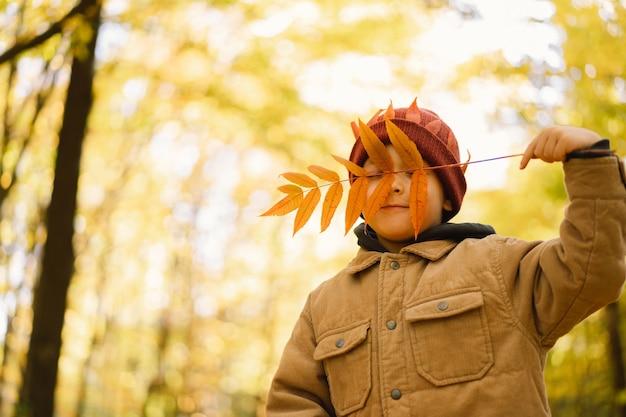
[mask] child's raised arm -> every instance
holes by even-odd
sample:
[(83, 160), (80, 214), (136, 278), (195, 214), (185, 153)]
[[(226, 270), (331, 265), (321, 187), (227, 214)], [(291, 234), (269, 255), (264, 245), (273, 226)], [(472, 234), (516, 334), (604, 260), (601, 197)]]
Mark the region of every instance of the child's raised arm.
[(543, 129), (530, 143), (526, 149), (520, 162), (520, 169), (524, 169), (528, 164), (531, 159), (540, 159), (546, 162), (564, 161), (569, 153), (588, 148), (602, 139), (597, 133), (585, 128), (569, 126), (551, 126)]

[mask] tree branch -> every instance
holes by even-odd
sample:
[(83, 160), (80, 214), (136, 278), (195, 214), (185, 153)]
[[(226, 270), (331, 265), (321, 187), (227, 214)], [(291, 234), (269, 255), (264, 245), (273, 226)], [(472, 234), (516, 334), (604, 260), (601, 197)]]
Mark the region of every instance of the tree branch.
[(41, 44), (49, 39), (53, 36), (61, 32), (67, 20), (78, 14), (84, 14), (88, 9), (88, 2), (81, 0), (78, 4), (59, 20), (51, 24), (46, 31), (29, 39), (26, 39), (22, 41), (17, 40), (13, 46), (12, 46), (0, 55), (0, 64), (10, 61), (23, 52), (35, 47)]

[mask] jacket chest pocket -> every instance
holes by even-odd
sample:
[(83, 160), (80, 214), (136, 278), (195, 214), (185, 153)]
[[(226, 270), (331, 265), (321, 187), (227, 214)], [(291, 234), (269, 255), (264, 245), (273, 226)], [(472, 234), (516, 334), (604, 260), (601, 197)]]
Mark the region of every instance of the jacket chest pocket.
[(484, 305), (484, 299), (480, 288), (467, 288), (437, 295), (406, 308), (405, 317), (409, 324), (414, 356), (418, 373), (435, 386), (441, 386), (483, 378), (494, 362), (493, 350)]
[(366, 320), (325, 333), (318, 341), (314, 354), (314, 360), (323, 360), (328, 381), (332, 402), (338, 414), (342, 416), (363, 408), (371, 390), (371, 341), (368, 337), (370, 322)]

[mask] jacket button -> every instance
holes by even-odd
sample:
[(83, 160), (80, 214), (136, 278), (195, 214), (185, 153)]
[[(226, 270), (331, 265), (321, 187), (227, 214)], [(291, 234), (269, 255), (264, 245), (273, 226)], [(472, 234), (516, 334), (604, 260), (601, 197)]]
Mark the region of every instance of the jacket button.
[(443, 311), (447, 310), (448, 306), (449, 306), (447, 302), (445, 301), (440, 301), (437, 306), (438, 310)]
[(386, 327), (390, 330), (394, 330), (396, 328), (397, 324), (394, 320), (390, 320), (386, 322)]
[(395, 389), (391, 391), (391, 398), (395, 400), (399, 400), (402, 396), (402, 394), (401, 390), (397, 389)]
[(335, 346), (338, 348), (340, 348), (344, 346), (345, 342), (345, 340), (343, 339), (339, 339), (338, 341), (337, 339)]
[(400, 267), (400, 263), (396, 261), (392, 261), (390, 264), (391, 269), (396, 270), (398, 270)]

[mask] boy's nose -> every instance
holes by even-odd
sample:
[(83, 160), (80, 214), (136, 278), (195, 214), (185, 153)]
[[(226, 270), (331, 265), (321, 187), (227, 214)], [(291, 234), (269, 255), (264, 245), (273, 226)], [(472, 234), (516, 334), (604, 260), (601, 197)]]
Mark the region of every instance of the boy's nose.
[(406, 186), (404, 183), (405, 177), (406, 176), (401, 173), (398, 173), (394, 174), (394, 180), (392, 184), (392, 191), (396, 193), (402, 193), (404, 190)]

